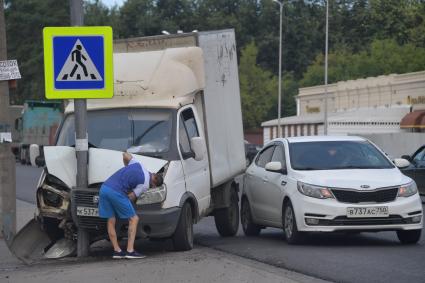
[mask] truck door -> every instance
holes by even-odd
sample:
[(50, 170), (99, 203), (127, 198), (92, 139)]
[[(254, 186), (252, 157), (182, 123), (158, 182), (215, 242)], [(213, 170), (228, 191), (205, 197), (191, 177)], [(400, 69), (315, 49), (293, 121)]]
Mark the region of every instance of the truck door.
[(204, 155), (202, 159), (198, 161), (194, 159), (194, 153), (191, 147), (190, 140), (194, 137), (200, 137), (205, 140), (201, 126), (195, 110), (190, 105), (179, 110), (178, 115), (178, 130), (177, 137), (179, 145), (179, 151), (185, 177), (186, 186), (186, 190), (194, 194), (198, 202), (199, 212), (205, 211), (210, 205), (210, 179), (207, 154)]

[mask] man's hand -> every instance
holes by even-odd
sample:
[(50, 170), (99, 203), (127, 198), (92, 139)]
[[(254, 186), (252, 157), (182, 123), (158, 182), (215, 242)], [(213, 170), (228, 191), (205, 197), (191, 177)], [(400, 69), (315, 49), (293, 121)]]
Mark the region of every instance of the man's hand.
[(136, 198), (136, 196), (134, 192), (132, 192), (128, 193), (128, 195), (129, 199), (133, 202), (135, 202)]
[(130, 154), (126, 152), (124, 152), (123, 155), (123, 162), (125, 166), (127, 166), (132, 158), (131, 154)]

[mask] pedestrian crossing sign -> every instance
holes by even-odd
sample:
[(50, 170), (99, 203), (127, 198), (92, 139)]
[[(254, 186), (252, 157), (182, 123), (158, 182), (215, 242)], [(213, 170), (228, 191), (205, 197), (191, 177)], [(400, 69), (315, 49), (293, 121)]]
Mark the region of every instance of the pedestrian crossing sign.
[(46, 99), (52, 99), (93, 98), (111, 98), (113, 95), (113, 39), (111, 27), (47, 27), (43, 29), (44, 53), (45, 87)]

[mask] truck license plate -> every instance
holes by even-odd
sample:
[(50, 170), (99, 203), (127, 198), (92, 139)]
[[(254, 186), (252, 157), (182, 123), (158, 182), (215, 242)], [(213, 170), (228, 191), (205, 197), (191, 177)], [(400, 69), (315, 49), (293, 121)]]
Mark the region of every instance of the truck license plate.
[(79, 206), (77, 208), (77, 215), (80, 216), (87, 216), (98, 217), (99, 215), (98, 208), (89, 207), (85, 207)]
[(389, 215), (388, 207), (386, 206), (380, 206), (378, 207), (348, 207), (347, 210), (347, 217), (350, 218), (356, 218), (375, 217), (388, 217)]

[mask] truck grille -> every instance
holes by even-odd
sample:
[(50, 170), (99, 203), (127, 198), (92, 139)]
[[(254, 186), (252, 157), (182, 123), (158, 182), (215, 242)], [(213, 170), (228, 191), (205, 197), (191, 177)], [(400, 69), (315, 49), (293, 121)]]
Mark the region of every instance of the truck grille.
[[(74, 190), (73, 195), (73, 201), (74, 207), (80, 206), (89, 207), (98, 207), (98, 203), (99, 197), (98, 199), (99, 191), (96, 189), (88, 189), (86, 190)], [(106, 231), (106, 219), (98, 217), (86, 216), (77, 216), (78, 222), (78, 226), (86, 229), (102, 231)]]
[(355, 203), (370, 202), (381, 203), (394, 201), (397, 196), (398, 192), (398, 186), (393, 188), (389, 188), (370, 191), (359, 191), (340, 189), (332, 189), (333, 194), (338, 201), (346, 203)]
[(96, 197), (98, 201), (98, 191), (96, 191), (76, 190), (74, 194), (74, 202), (79, 206), (97, 207), (98, 206), (98, 202), (99, 201), (95, 202)]

